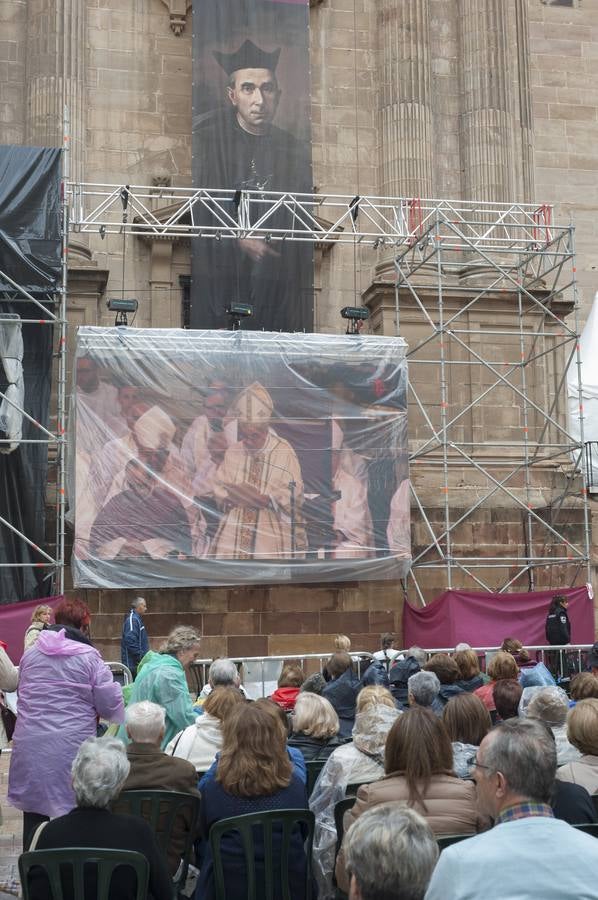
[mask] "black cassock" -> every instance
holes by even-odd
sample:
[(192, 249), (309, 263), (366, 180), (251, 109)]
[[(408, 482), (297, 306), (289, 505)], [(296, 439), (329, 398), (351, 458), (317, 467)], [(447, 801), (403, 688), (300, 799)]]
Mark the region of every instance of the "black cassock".
[[(254, 315), (242, 321), (242, 327), (254, 330), (287, 331), (313, 331), (313, 247), (311, 242), (272, 240), (267, 246), (275, 253), (255, 262), (244, 250), (236, 239), (193, 238), (193, 277), (191, 307), (191, 325), (195, 328), (225, 328), (230, 324), (224, 310), (231, 302), (252, 304)], [(252, 135), (240, 128), (234, 112), (214, 114), (202, 123), (194, 134), (194, 188), (307, 193), (312, 191), (310, 146), (273, 125), (265, 135)], [(279, 210), (271, 218), (267, 227), (299, 230), (301, 226), (288, 210)], [(205, 209), (196, 211), (197, 218), (204, 224), (217, 224), (214, 215)], [(238, 214), (235, 202), (227, 201), (227, 211), (237, 220)], [(252, 213), (252, 222), (271, 206), (265, 205)]]

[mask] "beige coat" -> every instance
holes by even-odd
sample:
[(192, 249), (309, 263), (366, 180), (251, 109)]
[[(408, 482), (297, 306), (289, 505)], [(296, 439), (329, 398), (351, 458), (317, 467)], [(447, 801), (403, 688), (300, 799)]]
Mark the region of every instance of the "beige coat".
[[(475, 784), (452, 775), (434, 775), (424, 795), (427, 811), (418, 805), (414, 807), (427, 821), (435, 835), (474, 834), (483, 829), (485, 824), (480, 817), (477, 809)], [(378, 805), (391, 802), (407, 805), (409, 792), (405, 776), (391, 774), (376, 782), (359, 788), (355, 805), (346, 813), (344, 821), (345, 831), (366, 811)], [(348, 894), (349, 884), (344, 859), (344, 842), (338, 857), (335, 870), (338, 886)]]
[(560, 767), (557, 771), (556, 777), (560, 780), (577, 784), (583, 787), (593, 796), (598, 794), (598, 756), (594, 755), (584, 755), (577, 761), (571, 762)]

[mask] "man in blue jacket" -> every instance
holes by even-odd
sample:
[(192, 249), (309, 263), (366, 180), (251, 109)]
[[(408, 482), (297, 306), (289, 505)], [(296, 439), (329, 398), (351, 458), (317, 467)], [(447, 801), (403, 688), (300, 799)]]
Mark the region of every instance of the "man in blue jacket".
[(132, 604), (131, 610), (126, 614), (123, 625), (121, 644), (121, 662), (128, 667), (135, 678), (137, 667), (140, 661), (149, 649), (149, 641), (143, 621), (143, 616), (147, 611), (147, 605), (144, 597), (137, 597)]

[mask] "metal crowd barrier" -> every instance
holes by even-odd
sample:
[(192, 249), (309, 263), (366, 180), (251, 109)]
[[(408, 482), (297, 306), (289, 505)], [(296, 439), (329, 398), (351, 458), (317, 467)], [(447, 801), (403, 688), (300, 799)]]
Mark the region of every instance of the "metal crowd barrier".
[[(287, 654), (278, 656), (260, 657), (238, 657), (232, 658), (239, 670), (242, 683), (248, 695), (253, 699), (271, 694), (275, 688), (284, 663), (296, 663), (305, 669), (308, 662), (316, 661), (308, 666), (309, 672), (322, 671), (326, 663), (334, 651), (328, 651), (324, 653)], [(587, 654), (592, 645), (588, 644), (568, 645), (527, 645), (523, 648), (529, 653), (531, 660), (544, 662), (550, 669), (556, 669), (561, 675), (568, 673), (569, 677), (587, 669)], [(192, 664), (191, 673), (195, 680), (196, 693), (199, 694), (208, 680), (208, 672), (213, 659), (196, 659)], [(500, 646), (472, 648), (478, 656), (481, 670), (485, 672), (492, 657), (500, 650)], [(363, 673), (374, 657), (370, 651), (351, 651), (350, 656), (358, 664), (359, 674)], [(455, 647), (439, 647), (435, 648), (423, 648), (429, 657), (436, 653), (454, 654)], [(398, 652), (404, 654), (408, 651), (404, 649)]]
[[(243, 686), (246, 692), (251, 699), (268, 696), (276, 689), (277, 682), (285, 662), (298, 664), (305, 670), (307, 662), (316, 661), (307, 666), (310, 674), (314, 671), (322, 671), (334, 650), (322, 653), (288, 654), (278, 656), (260, 657), (232, 657), (239, 670)], [(195, 680), (195, 685), (198, 695), (208, 680), (209, 668), (214, 659), (196, 659), (190, 667), (191, 673)], [(350, 654), (361, 674), (370, 663), (373, 658), (373, 654), (366, 651), (351, 651)]]

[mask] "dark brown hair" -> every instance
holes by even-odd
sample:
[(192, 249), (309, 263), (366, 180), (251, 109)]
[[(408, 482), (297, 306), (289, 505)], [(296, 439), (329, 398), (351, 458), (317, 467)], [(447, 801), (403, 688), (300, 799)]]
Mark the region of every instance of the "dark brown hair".
[(385, 749), (385, 773), (403, 775), (406, 779), (409, 791), (409, 806), (418, 805), (427, 813), (424, 797), (433, 774), (453, 774), (453, 757), (451, 741), (443, 722), (428, 709), (416, 706), (409, 709), (400, 716), (389, 732)]
[(430, 658), (423, 668), (426, 671), (434, 672), (437, 676), (441, 684), (453, 684), (459, 677), (459, 669), (455, 660), (446, 654), (442, 653), (437, 653)]
[(214, 717), (223, 722), (234, 708), (238, 705), (246, 702), (245, 698), (239, 689), (231, 685), (232, 686), (218, 686), (213, 689), (208, 696), (204, 704), (203, 709), (205, 713)]
[(501, 650), (492, 658), (488, 666), (488, 673), (491, 679), (497, 681), (504, 679), (517, 679), (519, 671), (516, 661), (511, 654)]
[(303, 670), (299, 665), (290, 664), (285, 665), (278, 680), (278, 687), (301, 687), (305, 680), (305, 674)]
[(501, 650), (502, 650), (511, 654), (519, 665), (529, 662), (530, 658), (528, 651), (524, 649), (522, 643), (518, 639), (507, 637), (502, 641)]
[(292, 775), (292, 766), (286, 746), (286, 737), (275, 709), (271, 711), (262, 702), (237, 704), (222, 724), (223, 746), (217, 768), (216, 779), (227, 793), (240, 797), (252, 797), (269, 796), (289, 785)]
[(490, 713), (481, 699), (470, 693), (464, 692), (451, 698), (443, 710), (442, 719), (452, 742), (458, 741), (478, 746), (492, 727)]
[(518, 716), (518, 708), (523, 689), (520, 683), (515, 679), (502, 679), (497, 681), (493, 688), (493, 698), (497, 714), (503, 721)]
[(465, 649), (455, 653), (453, 658), (458, 667), (460, 679), (468, 680), (480, 674), (479, 660), (476, 652), (472, 649)]
[(572, 700), (578, 701), (590, 698), (598, 698), (598, 678), (589, 672), (577, 673), (571, 680), (570, 685), (570, 696)]
[(89, 608), (86, 603), (77, 598), (65, 599), (58, 604), (54, 609), (54, 617), (56, 625), (61, 625), (70, 626), (80, 630), (87, 629), (91, 621), (91, 616)]
[(350, 655), (344, 652), (337, 652), (332, 655), (328, 661), (326, 667), (329, 674), (333, 679), (338, 677), (351, 667), (352, 663)]

